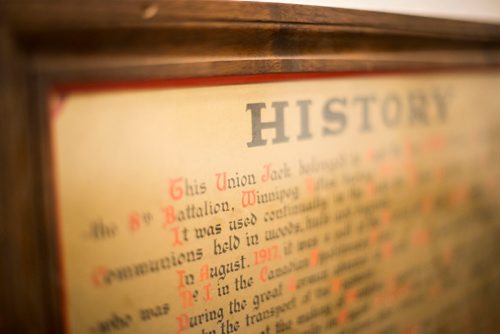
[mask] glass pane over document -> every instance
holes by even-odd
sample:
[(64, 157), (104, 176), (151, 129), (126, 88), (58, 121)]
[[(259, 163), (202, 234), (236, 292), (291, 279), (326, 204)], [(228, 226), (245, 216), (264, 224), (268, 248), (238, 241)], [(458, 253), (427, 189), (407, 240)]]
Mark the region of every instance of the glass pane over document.
[(61, 271), (67, 327), (70, 333), (348, 333), (493, 332), (499, 329), (500, 181), (500, 75), (496, 72), (397, 74), (204, 87), (138, 89), (73, 92), (54, 99), (52, 126), (60, 241)]

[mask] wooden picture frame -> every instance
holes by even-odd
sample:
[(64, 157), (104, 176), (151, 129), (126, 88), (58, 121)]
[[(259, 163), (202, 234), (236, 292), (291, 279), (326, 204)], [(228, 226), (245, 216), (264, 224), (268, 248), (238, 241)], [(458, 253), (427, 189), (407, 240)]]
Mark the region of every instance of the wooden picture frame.
[(471, 69), (488, 71), (500, 65), (500, 25), (341, 9), (265, 3), (208, 1), (112, 1), (54, 2), (44, 1), (4, 1), (0, 3), (0, 183), (2, 198), (0, 249), (3, 255), (0, 260), (3, 309), (0, 315), (0, 332), (57, 333), (64, 331), (58, 258), (57, 238), (49, 127), (48, 97), (54, 88), (86, 87), (172, 80), (200, 80), (201, 85), (211, 81), (206, 78), (263, 75), (271, 78), (328, 73), (358, 73), (432, 71)]

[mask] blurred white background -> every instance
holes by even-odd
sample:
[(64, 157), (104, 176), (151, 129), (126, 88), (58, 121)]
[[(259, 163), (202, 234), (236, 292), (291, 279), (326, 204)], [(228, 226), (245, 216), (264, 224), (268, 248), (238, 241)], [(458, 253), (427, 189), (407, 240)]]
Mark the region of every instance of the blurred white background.
[(402, 0), (300, 0), (274, 0), (272, 1), (256, 0), (262, 2), (273, 2), (303, 4), (344, 8), (359, 9), (397, 13), (426, 16), (486, 22), (500, 23), (500, 0)]

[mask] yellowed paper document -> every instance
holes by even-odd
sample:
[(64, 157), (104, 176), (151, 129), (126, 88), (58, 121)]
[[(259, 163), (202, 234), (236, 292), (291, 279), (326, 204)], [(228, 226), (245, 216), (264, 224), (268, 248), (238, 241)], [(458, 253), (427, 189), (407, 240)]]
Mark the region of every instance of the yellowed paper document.
[(500, 75), (496, 73), (462, 73), (381, 75), (205, 87), (135, 89), (94, 92), (74, 92), (65, 96), (53, 121), (55, 175), (59, 212), (60, 252), (67, 326), (70, 333), (410, 333), (443, 332), (492, 333), (499, 330), (500, 257)]

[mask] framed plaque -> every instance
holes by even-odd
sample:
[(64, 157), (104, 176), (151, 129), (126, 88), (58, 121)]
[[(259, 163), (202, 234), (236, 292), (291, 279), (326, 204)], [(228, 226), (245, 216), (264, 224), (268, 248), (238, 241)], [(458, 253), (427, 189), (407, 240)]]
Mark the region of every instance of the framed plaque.
[(150, 3), (117, 1), (76, 3), (39, 1), (7, 2), (0, 4), (0, 32), (2, 192), (2, 300), (6, 301), (0, 320), (0, 331), (45, 333), (377, 333), (494, 332), (499, 330), (500, 271), (496, 264), (500, 248), (500, 157), (500, 70), (500, 27), (495, 25), (319, 7), (256, 3), (172, 1)]

